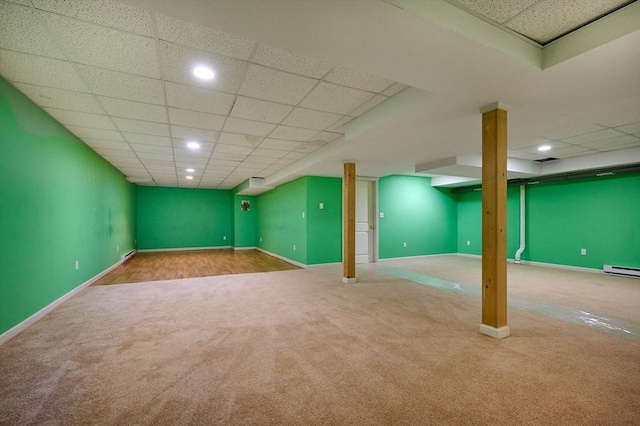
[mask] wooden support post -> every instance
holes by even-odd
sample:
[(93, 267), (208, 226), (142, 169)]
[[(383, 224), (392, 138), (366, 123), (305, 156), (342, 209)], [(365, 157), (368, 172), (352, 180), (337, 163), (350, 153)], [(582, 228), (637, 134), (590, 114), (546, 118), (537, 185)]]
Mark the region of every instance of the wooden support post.
[(355, 266), (355, 212), (356, 170), (355, 163), (344, 163), (343, 190), (344, 229), (343, 244), (343, 283), (356, 283)]
[(509, 336), (510, 332), (507, 322), (507, 269), (506, 240), (507, 154), (507, 109), (503, 104), (495, 103), (479, 109), (482, 114), (482, 322), (479, 332), (498, 339)]

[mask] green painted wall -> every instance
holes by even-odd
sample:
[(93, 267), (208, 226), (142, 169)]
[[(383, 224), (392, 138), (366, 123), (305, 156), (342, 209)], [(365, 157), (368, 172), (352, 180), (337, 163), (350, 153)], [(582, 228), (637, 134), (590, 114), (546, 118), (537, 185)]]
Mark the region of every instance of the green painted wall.
[[(134, 248), (135, 222), (135, 189), (121, 173), (99, 156), (7, 82), (0, 77), (0, 333), (6, 331), (57, 299), (119, 261), (121, 254)], [(76, 259), (80, 267), (75, 269)]]
[(225, 190), (179, 188), (137, 186), (137, 244), (139, 249), (155, 249), (208, 247), (227, 246), (231, 245), (232, 219), (231, 202), (232, 198), (231, 191)]
[[(458, 252), (466, 254), (481, 255), (482, 247), (481, 222), (481, 208), (482, 191), (457, 194), (458, 210), (458, 223), (457, 238)], [(519, 246), (519, 214), (520, 216), (519, 186), (508, 187), (507, 194), (507, 253), (509, 258), (513, 258)]]
[[(258, 247), (273, 253), (304, 264), (307, 264), (307, 221), (306, 217), (307, 203), (307, 178), (300, 178), (293, 181), (277, 187), (270, 191), (257, 196), (258, 220)], [(305, 218), (301, 216), (305, 211)]]
[[(238, 195), (234, 195), (233, 208), (233, 236), (232, 245), (239, 248), (246, 247), (257, 247), (258, 243), (258, 214), (256, 196)], [(242, 211), (241, 204), (244, 199), (250, 202), (250, 209), (247, 211)]]
[[(334, 178), (310, 176), (306, 178), (307, 184), (307, 264), (342, 262), (342, 178)], [(319, 203), (323, 203), (323, 209), (319, 208)]]
[[(604, 264), (611, 264), (640, 267), (640, 173), (629, 174), (526, 186), (526, 249), (522, 256), (523, 260), (582, 267), (601, 269)], [(462, 253), (481, 254), (479, 245), (481, 229), (481, 192), (458, 194), (458, 250)], [(508, 194), (508, 257), (513, 258), (519, 245), (519, 187), (510, 187)], [(582, 248), (588, 249), (586, 257), (579, 253)], [(472, 247), (465, 246), (468, 239), (472, 241)]]
[[(384, 218), (379, 218), (379, 255), (380, 259), (400, 257), (447, 253), (455, 253), (457, 249), (457, 217), (458, 213), (455, 195), (452, 195), (448, 189), (431, 188), (430, 177), (418, 177), (393, 175), (379, 179), (378, 203), (380, 212), (384, 213)], [(403, 247), (403, 242), (407, 242), (407, 248)]]

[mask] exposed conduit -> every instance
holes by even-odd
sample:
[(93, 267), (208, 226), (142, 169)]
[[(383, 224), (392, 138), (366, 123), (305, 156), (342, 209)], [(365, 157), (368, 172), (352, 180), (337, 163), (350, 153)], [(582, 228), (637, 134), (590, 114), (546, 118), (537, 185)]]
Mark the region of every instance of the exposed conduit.
[(515, 255), (514, 263), (519, 264), (521, 263), (521, 256), (525, 249), (525, 220), (526, 216), (525, 207), (525, 189), (526, 185), (521, 185), (520, 188), (520, 245)]

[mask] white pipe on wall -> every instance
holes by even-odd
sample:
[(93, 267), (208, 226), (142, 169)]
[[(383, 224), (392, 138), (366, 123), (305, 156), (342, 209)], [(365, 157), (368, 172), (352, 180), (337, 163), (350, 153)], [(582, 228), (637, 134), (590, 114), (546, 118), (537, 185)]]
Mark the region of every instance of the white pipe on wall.
[(525, 249), (525, 216), (526, 218), (525, 209), (525, 189), (526, 185), (521, 185), (520, 188), (520, 245), (515, 255), (514, 263), (518, 264), (521, 263), (521, 256)]

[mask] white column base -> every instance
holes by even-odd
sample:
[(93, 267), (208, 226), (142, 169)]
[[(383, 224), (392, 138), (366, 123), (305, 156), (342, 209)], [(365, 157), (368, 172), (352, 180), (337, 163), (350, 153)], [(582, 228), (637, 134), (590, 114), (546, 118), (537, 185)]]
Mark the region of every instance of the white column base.
[(342, 280), (343, 283), (348, 284), (352, 284), (357, 282), (357, 279), (355, 277), (351, 278), (343, 277)]
[(480, 333), (497, 339), (501, 339), (510, 336), (510, 330), (509, 326), (505, 326), (498, 328), (493, 327), (482, 323), (479, 327), (479, 331)]

